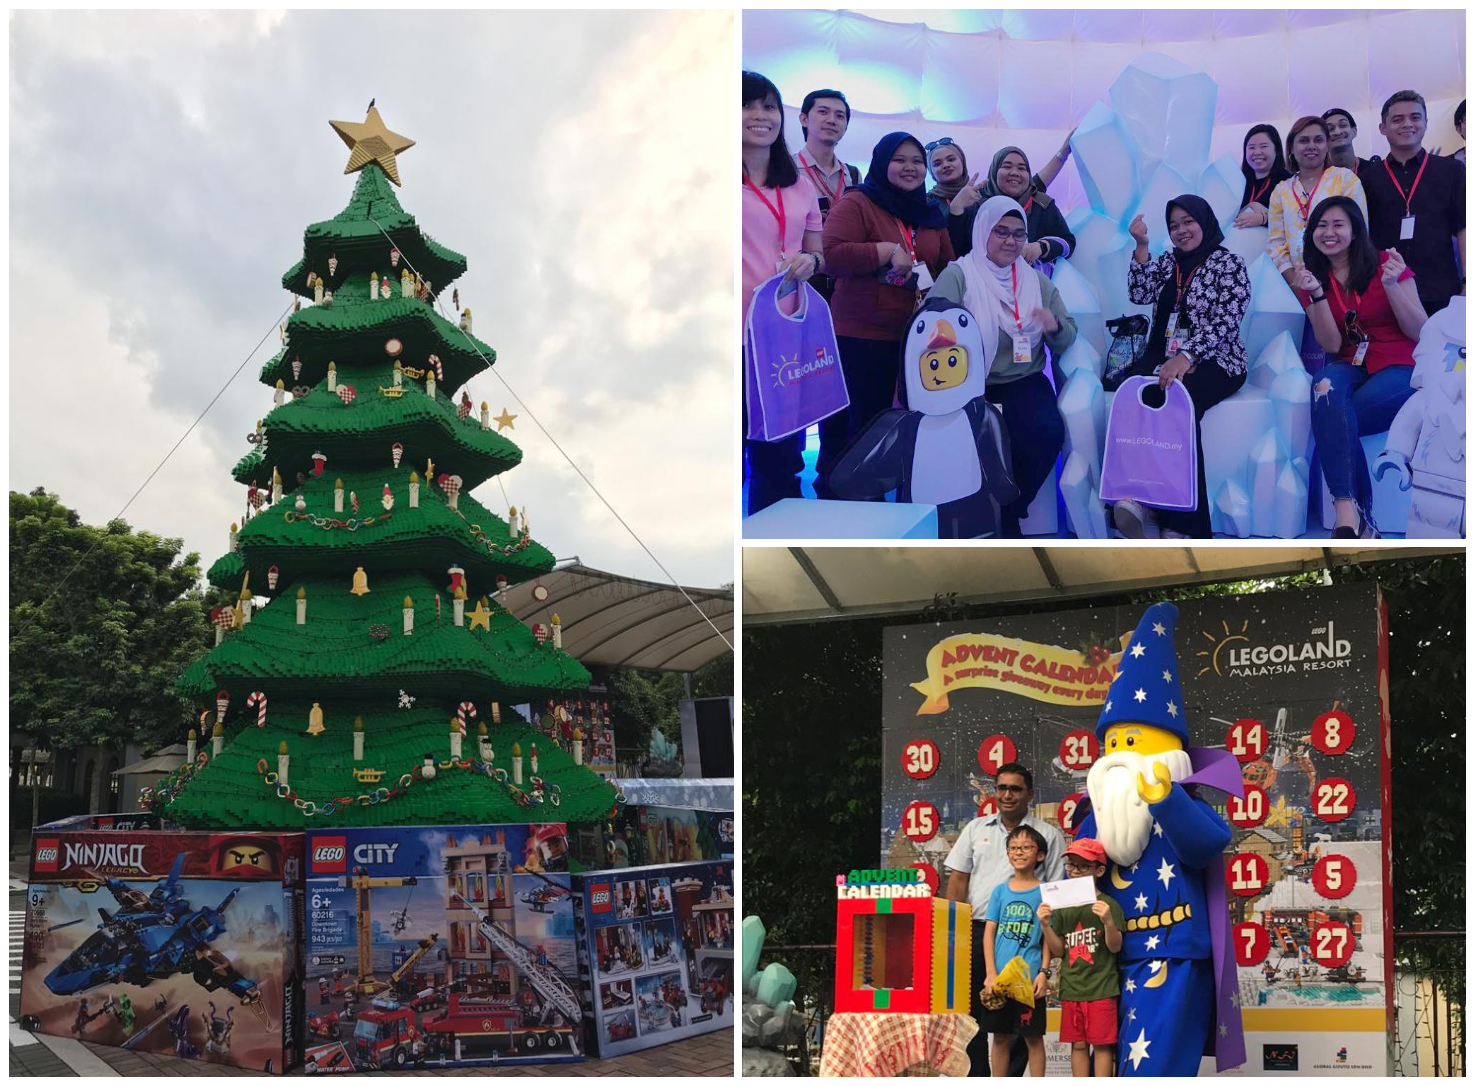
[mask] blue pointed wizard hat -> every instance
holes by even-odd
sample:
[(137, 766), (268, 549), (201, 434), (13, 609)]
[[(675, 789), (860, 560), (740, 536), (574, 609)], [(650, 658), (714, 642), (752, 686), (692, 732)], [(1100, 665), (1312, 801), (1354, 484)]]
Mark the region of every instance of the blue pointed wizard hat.
[(1153, 604), (1145, 611), (1123, 653), (1096, 727), (1097, 739), (1102, 739), (1108, 726), (1131, 723), (1150, 725), (1173, 733), (1187, 747), (1188, 734), (1175, 645), (1175, 630), (1178, 610), (1174, 604), (1165, 601)]

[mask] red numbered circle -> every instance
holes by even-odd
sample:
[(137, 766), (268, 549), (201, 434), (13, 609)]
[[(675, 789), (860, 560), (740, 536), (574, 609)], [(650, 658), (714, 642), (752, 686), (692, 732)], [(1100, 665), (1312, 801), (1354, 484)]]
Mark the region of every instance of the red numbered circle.
[(978, 760), (982, 769), (990, 775), (995, 775), (1001, 766), (1016, 761), (1017, 751), (1015, 744), (1008, 736), (1001, 734), (992, 734), (981, 743), (978, 752)]
[(1253, 828), (1263, 824), (1268, 812), (1268, 802), (1265, 790), (1258, 785), (1246, 783), (1244, 797), (1229, 796), (1226, 808), (1229, 820), (1235, 826), (1241, 828)]
[(1333, 854), (1321, 857), (1316, 863), (1312, 872), (1313, 885), (1317, 892), (1325, 898), (1338, 899), (1347, 896), (1354, 887), (1356, 879), (1356, 869), (1352, 861), (1344, 855)]
[(1060, 803), (1057, 815), (1060, 828), (1065, 834), (1073, 836), (1077, 829), (1080, 820), (1077, 814), (1081, 800), (1084, 798), (1084, 793), (1077, 792), (1066, 796)]
[(1314, 960), (1321, 966), (1332, 968), (1344, 965), (1349, 961), (1355, 945), (1355, 938), (1351, 929), (1346, 923), (1336, 920), (1328, 920), (1315, 927), (1311, 936), (1311, 950)]
[(902, 833), (912, 841), (923, 842), (931, 839), (938, 833), (940, 822), (938, 810), (931, 802), (917, 801), (912, 803), (905, 809), (902, 819)]
[(1264, 961), (1268, 955), (1269, 947), (1269, 936), (1264, 926), (1257, 922), (1246, 922), (1234, 925), (1232, 937), (1237, 964), (1241, 966), (1255, 966)]
[(1356, 725), (1347, 713), (1339, 711), (1330, 711), (1316, 718), (1313, 724), (1311, 735), (1311, 742), (1322, 754), (1335, 755), (1346, 752), (1351, 746), (1356, 734)]
[(984, 798), (979, 805), (977, 813), (978, 817), (987, 817), (996, 814), (998, 809), (996, 797), (991, 795)]
[(1332, 822), (1340, 821), (1346, 818), (1352, 813), (1356, 803), (1355, 791), (1350, 781), (1337, 777), (1330, 777), (1319, 781), (1313, 791), (1313, 808), (1315, 815), (1323, 821)]
[(937, 871), (932, 865), (923, 863), (911, 865), (913, 868), (921, 871), (923, 876), (923, 880), (929, 887), (935, 896), (939, 891), (939, 877)]
[(1065, 767), (1076, 770), (1087, 769), (1095, 762), (1099, 752), (1098, 740), (1092, 731), (1078, 730), (1069, 733), (1063, 738), (1060, 747), (1060, 758)]
[(1230, 726), (1226, 738), (1226, 748), (1242, 763), (1249, 763), (1262, 756), (1266, 747), (1266, 728), (1263, 722), (1253, 718), (1242, 718)]
[(1263, 857), (1252, 853), (1239, 853), (1231, 858), (1226, 868), (1226, 879), (1229, 888), (1235, 895), (1247, 897), (1255, 895), (1265, 890), (1268, 879), (1268, 866)]
[(927, 779), (937, 772), (940, 759), (938, 748), (932, 740), (924, 740), (909, 741), (904, 747), (902, 753), (902, 766), (906, 774), (913, 779)]

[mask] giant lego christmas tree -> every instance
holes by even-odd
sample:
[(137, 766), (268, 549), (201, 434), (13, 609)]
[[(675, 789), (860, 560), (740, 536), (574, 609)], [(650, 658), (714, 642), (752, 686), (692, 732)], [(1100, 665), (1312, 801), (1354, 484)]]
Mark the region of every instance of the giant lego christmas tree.
[(615, 789), (510, 711), (589, 686), (584, 666), (500, 605), (501, 589), (552, 569), (553, 556), (529, 536), (526, 515), (499, 518), (469, 496), (470, 489), (519, 463), (522, 452), (454, 393), (495, 358), (491, 348), (472, 337), (469, 309), (456, 326), (436, 313), (435, 298), (466, 270), (466, 259), (427, 237), (399, 204), (397, 154), (413, 143), (388, 130), (372, 105), (363, 124), (332, 122), (352, 151), (346, 172), (360, 171), (355, 192), (344, 211), (305, 230), (303, 259), (283, 276), (285, 288), (314, 302), (289, 317), (282, 350), (261, 371), (276, 400), (232, 474), (248, 490), (248, 520), (232, 530), (232, 549), (208, 571), (212, 584), (239, 592), (240, 604), (218, 615), (218, 645), (180, 677), (178, 689), (202, 708), (199, 747), (185, 767), (145, 796), (145, 802), (187, 828), (600, 821), (613, 809)]

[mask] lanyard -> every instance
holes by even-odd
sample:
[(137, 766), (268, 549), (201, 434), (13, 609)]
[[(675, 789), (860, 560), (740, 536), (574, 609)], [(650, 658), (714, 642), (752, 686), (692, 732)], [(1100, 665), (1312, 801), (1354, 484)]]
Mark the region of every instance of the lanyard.
[(782, 188), (776, 188), (777, 208), (766, 198), (760, 189), (745, 176), (742, 181), (757, 195), (764, 205), (776, 219), (778, 227), (778, 246), (780, 258), (784, 256), (786, 229), (786, 213), (782, 196)]
[(1022, 333), (1022, 324), (1019, 313), (1018, 304), (1017, 267), (1017, 263), (1011, 263), (1010, 269), (1011, 271), (1011, 286), (1013, 294), (1013, 316), (1016, 323), (1016, 330)]
[(1360, 305), (1360, 294), (1354, 292), (1349, 289), (1344, 297), (1336, 279), (1335, 275), (1329, 275), (1330, 282), (1333, 294), (1344, 315), (1348, 311), (1357, 312)]
[(1188, 275), (1187, 280), (1183, 279), (1181, 271), (1175, 260), (1174, 264), (1175, 280), (1175, 294), (1174, 309), (1178, 308), (1184, 296), (1186, 290), (1202, 264), (1195, 267)]
[(1023, 205), (1023, 210), (1027, 213), (1032, 206), (1033, 200), (1032, 194)]
[(910, 233), (906, 225), (899, 219), (896, 220), (900, 232), (901, 240), (901, 244), (908, 254), (913, 264), (917, 262), (914, 233)]
[[(1297, 206), (1299, 214), (1304, 223), (1308, 216), (1316, 192), (1319, 187), (1320, 181), (1325, 175), (1325, 166), (1304, 202), (1296, 195), (1294, 184), (1291, 191), (1292, 196)], [(1299, 177), (1295, 180), (1299, 182)]]
[(1388, 158), (1384, 159), (1385, 169), (1390, 179), (1405, 203), (1405, 217), (1411, 213), (1411, 203), (1429, 158), (1428, 152), (1423, 152), (1424, 157), (1408, 193), (1406, 194), (1397, 180), (1388, 164)]
[(798, 155), (801, 163), (810, 175), (811, 179), (830, 202), (838, 200), (845, 190), (845, 182), (846, 168), (844, 162), (839, 162), (839, 175), (835, 191), (831, 192), (824, 178), (823, 172), (818, 166), (807, 161), (802, 150)]
[(1252, 187), (1249, 203), (1255, 203), (1259, 201), (1269, 189), (1271, 183), (1271, 179), (1268, 175), (1262, 187), (1257, 189)]

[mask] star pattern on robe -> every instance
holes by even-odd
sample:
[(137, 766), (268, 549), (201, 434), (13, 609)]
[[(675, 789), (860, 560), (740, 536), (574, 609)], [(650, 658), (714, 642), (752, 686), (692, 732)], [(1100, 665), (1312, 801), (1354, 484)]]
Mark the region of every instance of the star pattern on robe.
[(1178, 712), (1178, 708), (1175, 702), (1170, 699), (1167, 703), (1167, 711), (1170, 716), (1176, 719)]
[(1129, 1009), (1127, 1020), (1129, 1022), (1134, 1021), (1136, 1016), (1137, 1010), (1135, 1007)]
[(1137, 911), (1145, 911), (1148, 906), (1147, 900), (1144, 894), (1139, 893), (1134, 900), (1134, 906)]
[(1135, 980), (1129, 979), (1126, 981), (1125, 988), (1127, 992), (1135, 992), (1136, 988)]
[(1135, 1072), (1143, 1060), (1150, 1058), (1147, 1050), (1152, 1042), (1145, 1038), (1145, 1028), (1139, 1031), (1139, 1037), (1130, 1043), (1127, 1059), (1131, 1061)]
[(1139, 658), (1145, 654), (1145, 647), (1139, 642), (1133, 645), (1130, 651), (1131, 656), (1135, 659)]
[(1161, 622), (1154, 622), (1152, 629), (1155, 635), (1164, 636), (1166, 632), (1165, 627)]
[(1227, 1037), (1228, 1028), (1226, 1023), (1219, 1023), (1219, 1033), (1220, 1037)]
[(1170, 670), (1165, 669), (1162, 673), (1163, 680), (1166, 682), (1172, 682), (1173, 680), (1172, 674)]
[(1175, 875), (1174, 867), (1164, 859), (1159, 868), (1157, 874), (1158, 878), (1162, 881), (1165, 888), (1167, 888), (1171, 880)]
[(1162, 837), (1163, 833), (1161, 825), (1155, 821), (1153, 823), (1153, 834), (1158, 837)]
[(1109, 713), (1112, 707), (1112, 702), (1108, 700), (1105, 705), (1104, 711)]
[[(1078, 960), (1083, 960), (1089, 964), (1094, 964), (1094, 960), (1090, 953), (1090, 949), (1083, 938), (1068, 948), (1068, 959), (1067, 964), (1073, 964)], [(1082, 934), (1085, 930), (1082, 923), (1078, 922), (1075, 932)]]
[(1146, 697), (1145, 689), (1139, 687), (1134, 693), (1134, 700), (1140, 703), (1145, 701)]
[(1150, 950), (1157, 949), (1161, 938), (1157, 935), (1153, 935), (1148, 938), (1145, 945), (1145, 949)]
[(1241, 1003), (1239, 993), (1235, 990), (1230, 997), (1231, 1005), (1236, 1009), (1241, 1009)]

